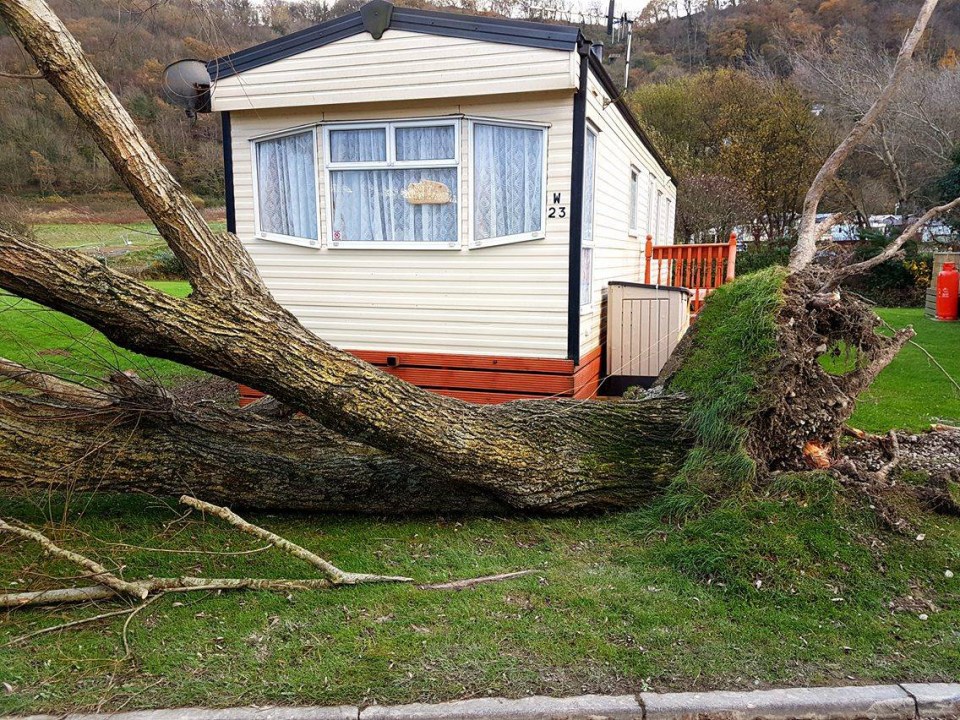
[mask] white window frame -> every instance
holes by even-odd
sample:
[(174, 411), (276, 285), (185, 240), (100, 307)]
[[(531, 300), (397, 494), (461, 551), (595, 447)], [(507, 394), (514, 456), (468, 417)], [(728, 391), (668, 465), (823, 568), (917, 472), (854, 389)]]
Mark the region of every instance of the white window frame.
[[(590, 251), (591, 261), (590, 284), (588, 298), (584, 299), (581, 285), (580, 309), (581, 315), (591, 312), (594, 306), (594, 285), (596, 264), (595, 248), (597, 180), (596, 166), (599, 153), (600, 129), (588, 121), (584, 137), (584, 152), (586, 152), (586, 138), (591, 132), (595, 137), (594, 153), (592, 158), (593, 166), (593, 200), (591, 206), (593, 210), (590, 220), (591, 225), (590, 242), (584, 242), (582, 229), (584, 225), (583, 209), (586, 187), (581, 194), (581, 280), (583, 269), (583, 252), (586, 248)], [(584, 157), (584, 169), (585, 171), (588, 158)], [(586, 177), (586, 172), (584, 172), (584, 182)]]
[[(549, 124), (524, 121), (505, 120), (490, 118), (470, 117), (468, 121), (470, 172), (468, 238), (468, 246), (471, 250), (542, 239), (546, 238), (547, 204), (546, 199), (548, 194), (547, 183)], [(488, 125), (540, 130), (542, 135), (542, 143), (541, 208), (540, 230), (532, 232), (482, 239), (476, 237), (475, 223), (476, 219), (476, 166), (475, 125)]]
[[(323, 238), (319, 197), (319, 167), (317, 125), (304, 125), (268, 133), (249, 138), (249, 142), (251, 158), (251, 172), (253, 184), (253, 201), (254, 235), (255, 239), (320, 249)], [(314, 166), (314, 190), (317, 195), (316, 199), (317, 223), (317, 238), (304, 238), (261, 231), (260, 226), (259, 187), (257, 153), (257, 143), (305, 133), (309, 131), (312, 135)]]
[(655, 231), (656, 225), (656, 213), (655, 200), (657, 188), (656, 178), (653, 172), (648, 172), (648, 196), (647, 200), (648, 208), (647, 214), (646, 233), (655, 243), (656, 239)]
[(663, 204), (664, 194), (662, 189), (658, 188), (656, 195), (656, 216), (654, 240), (655, 244), (663, 244), (661, 236), (662, 227), (661, 226), (661, 213)]
[(665, 235), (664, 244), (674, 244), (675, 240), (673, 232), (673, 225), (672, 221), (673, 217), (673, 201), (669, 196), (665, 195), (665, 211), (666, 215), (665, 222)]
[[(632, 195), (633, 212), (628, 219), (628, 234), (633, 237), (639, 236), (639, 215), (641, 199), (640, 194), (640, 180), (642, 176), (640, 169), (634, 165), (630, 165), (630, 177), (628, 186)], [(630, 203), (627, 204), (628, 214), (630, 211)]]
[[(459, 117), (350, 122), (333, 122), (323, 124), (325, 197), (327, 248), (331, 250), (346, 249), (457, 250), (462, 249), (462, 185), (460, 121)], [(385, 170), (409, 168), (456, 168), (457, 178), (457, 191), (454, 199), (456, 204), (456, 240), (447, 242), (413, 241), (334, 241), (333, 223), (334, 219), (332, 193), (331, 172), (342, 170)], [(441, 160), (396, 161), (395, 129), (405, 127), (424, 127), (428, 126), (449, 126), (454, 128), (454, 158)], [(330, 158), (330, 132), (337, 130), (371, 129), (383, 128), (386, 135), (386, 161), (358, 162), (333, 162)]]

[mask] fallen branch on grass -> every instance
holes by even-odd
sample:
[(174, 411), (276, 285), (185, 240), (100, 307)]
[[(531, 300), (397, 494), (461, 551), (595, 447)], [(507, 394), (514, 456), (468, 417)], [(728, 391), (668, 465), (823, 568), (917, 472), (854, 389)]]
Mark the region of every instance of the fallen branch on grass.
[(535, 573), (535, 570), (526, 570), (507, 573), (491, 575), (436, 584), (425, 584), (416, 586), (418, 590), (461, 590), (471, 588), (478, 585), (499, 582), (526, 576)]
[(86, 576), (90, 577), (119, 594), (142, 600), (146, 598), (149, 591), (141, 585), (125, 581), (111, 573), (104, 567), (86, 557), (59, 547), (43, 534), (31, 529), (11, 525), (0, 519), (0, 532), (7, 532), (33, 541), (41, 545), (46, 553), (66, 560), (80, 566), (87, 571)]
[(180, 499), (181, 503), (190, 507), (215, 516), (244, 531), (272, 544), (276, 547), (318, 568), (335, 585), (349, 585), (365, 583), (394, 582), (411, 582), (413, 578), (344, 572), (329, 562), (302, 547), (271, 532), (247, 522), (227, 508), (208, 503), (184, 494)]
[[(245, 578), (210, 578), (187, 576), (127, 581), (121, 579), (96, 562), (82, 555), (59, 547), (39, 531), (10, 524), (0, 519), (0, 532), (8, 532), (39, 543), (48, 553), (81, 566), (88, 572), (84, 576), (93, 578), (100, 584), (88, 587), (62, 588), (16, 593), (0, 593), (0, 608), (14, 609), (27, 606), (80, 603), (128, 597), (142, 601), (169, 592), (222, 591), (239, 590), (296, 591), (326, 589), (347, 585), (388, 582), (412, 582), (412, 578), (345, 572), (312, 552), (280, 536), (246, 521), (227, 508), (204, 502), (189, 496), (183, 496), (180, 500), (183, 504), (219, 518), (318, 568), (326, 576), (322, 578), (294, 579)], [(462, 590), (482, 584), (504, 581), (532, 574), (534, 570), (519, 571), (416, 587), (421, 590)], [(67, 627), (137, 610), (133, 608), (62, 625)], [(18, 638), (15, 642), (34, 636), (38, 632)], [(60, 626), (41, 631), (54, 631)]]

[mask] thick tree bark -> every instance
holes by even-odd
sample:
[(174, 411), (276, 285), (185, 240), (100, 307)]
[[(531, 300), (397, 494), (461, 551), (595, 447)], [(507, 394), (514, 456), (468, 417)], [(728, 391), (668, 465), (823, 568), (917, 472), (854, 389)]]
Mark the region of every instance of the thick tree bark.
[[(514, 417), (524, 414), (534, 422), (541, 413), (565, 419), (561, 432), (575, 433), (586, 425), (605, 438), (608, 447), (584, 458), (596, 471), (569, 474), (569, 482), (545, 484), (534, 467), (525, 481), (521, 474), (502, 484), (455, 482), (446, 473), (438, 475), (410, 461), (338, 437), (303, 416), (280, 420), (241, 411), (198, 405), (162, 412), (127, 405), (111, 411), (92, 412), (86, 408), (32, 397), (0, 395), (0, 488), (25, 492), (55, 490), (121, 492), (131, 489), (164, 496), (188, 493), (211, 502), (268, 509), (351, 512), (384, 515), (428, 513), (501, 513), (520, 510), (559, 513), (573, 510), (633, 507), (665, 487), (690, 444), (684, 430), (685, 402), (672, 399), (608, 405), (610, 414), (583, 413), (583, 405), (545, 401), (518, 404)], [(635, 428), (626, 435), (622, 426)]]

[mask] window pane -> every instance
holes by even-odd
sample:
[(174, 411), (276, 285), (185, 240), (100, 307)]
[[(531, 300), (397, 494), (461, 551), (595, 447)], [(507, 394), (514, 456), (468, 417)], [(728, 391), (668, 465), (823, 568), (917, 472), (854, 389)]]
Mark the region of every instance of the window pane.
[(655, 179), (652, 173), (648, 177), (648, 197), (647, 220), (647, 234), (653, 236), (656, 216), (655, 199)]
[(315, 157), (312, 131), (256, 142), (258, 206), (259, 231), (298, 238), (318, 239), (317, 224), (317, 195), (315, 181)]
[(582, 244), (593, 244), (593, 236), (595, 195), (595, 162), (597, 139), (597, 134), (592, 130), (588, 129), (586, 139), (584, 166), (583, 204), (582, 219)]
[(366, 241), (425, 242), (457, 242), (459, 235), (457, 228), (457, 168), (428, 168), (422, 169), (370, 170), (350, 170), (330, 171), (333, 220), (333, 242)]
[(395, 136), (397, 161), (438, 160), (448, 159), (452, 160), (456, 157), (455, 148), (455, 131), (452, 125), (444, 126), (397, 127)]
[(481, 124), (474, 124), (474, 226), (475, 238), (480, 240), (542, 231), (544, 133), (538, 129)]
[(581, 247), (581, 259), (580, 298), (580, 302), (581, 306), (591, 305), (593, 301), (592, 290), (593, 264), (593, 247)]
[(331, 130), (329, 134), (330, 146), (330, 162), (385, 162), (387, 158), (386, 143), (386, 130), (382, 128), (364, 128), (357, 129)]

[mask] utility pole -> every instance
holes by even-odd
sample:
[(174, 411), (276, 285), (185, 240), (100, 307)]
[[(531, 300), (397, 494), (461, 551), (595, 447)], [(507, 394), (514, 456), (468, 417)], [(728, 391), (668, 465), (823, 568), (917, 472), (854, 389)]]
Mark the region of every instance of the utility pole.
[(633, 21), (629, 19), (628, 20), (626, 14), (623, 21), (627, 35), (627, 40), (625, 58), (624, 85), (624, 90), (626, 91), (628, 87), (631, 62), (632, 40), (632, 27)]

